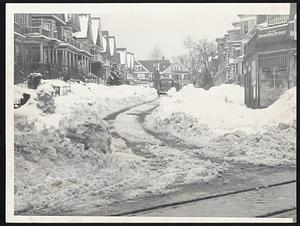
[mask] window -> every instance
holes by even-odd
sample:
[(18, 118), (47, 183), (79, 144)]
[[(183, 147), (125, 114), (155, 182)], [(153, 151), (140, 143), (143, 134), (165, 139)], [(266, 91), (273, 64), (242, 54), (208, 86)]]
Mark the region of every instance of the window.
[(173, 75), (173, 77), (172, 75), (173, 79), (177, 81), (180, 80), (180, 76), (178, 75)]
[(184, 75), (184, 80), (191, 80), (191, 76), (189, 75)]
[(264, 107), (268, 106), (278, 99), (280, 95), (282, 95), (288, 88), (288, 80), (287, 57), (287, 52), (280, 52), (276, 53), (260, 55), (258, 59), (259, 61), (258, 67), (259, 67), (260, 91), (260, 106)]
[(69, 30), (64, 30), (64, 40), (67, 41), (69, 37)]
[(51, 24), (49, 22), (45, 22), (44, 25), (44, 29), (49, 30), (51, 29)]

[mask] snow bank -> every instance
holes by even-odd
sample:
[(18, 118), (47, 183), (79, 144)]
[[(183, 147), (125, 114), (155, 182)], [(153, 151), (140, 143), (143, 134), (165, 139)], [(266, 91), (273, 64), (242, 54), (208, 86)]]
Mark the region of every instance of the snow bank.
[[(169, 133), (199, 147), (203, 148), (203, 154), (220, 158), (257, 164), (273, 165), (280, 164), (291, 164), (295, 163), (296, 142), (296, 88), (289, 89), (273, 104), (267, 108), (254, 110), (247, 108), (244, 104), (244, 92), (243, 88), (236, 85), (224, 85), (213, 87), (207, 91), (188, 85), (178, 92), (170, 96), (162, 98), (160, 106), (150, 115), (146, 119), (146, 124), (150, 129)], [(257, 140), (261, 142), (254, 142)]]
[[(126, 107), (157, 98), (156, 90), (150, 88), (129, 86), (107, 87), (102, 85), (88, 84), (68, 83), (71, 87), (71, 95), (53, 97), (53, 85), (66, 85), (61, 81), (46, 81), (36, 90), (30, 90), (32, 96), (27, 103), (14, 111), (15, 169), (15, 211), (36, 214), (53, 214), (77, 207), (97, 204), (102, 205), (108, 202), (114, 202), (116, 198), (110, 197), (123, 189), (125, 193), (138, 183), (138, 172), (149, 175), (150, 173), (142, 158), (135, 155), (127, 149), (126, 145), (123, 141), (113, 139), (106, 122), (101, 119), (108, 114)], [(54, 101), (54, 112), (45, 111), (40, 102), (47, 103), (50, 99)], [(28, 90), (16, 86), (16, 98)], [(98, 203), (94, 204), (96, 196)], [(132, 175), (137, 174), (137, 179)], [(124, 195), (120, 199), (128, 197)], [(47, 96), (46, 100), (42, 99)]]
[[(53, 114), (45, 114), (36, 106), (37, 100), (36, 95), (39, 90), (30, 90), (30, 92), (34, 94), (34, 97), (30, 99), (28, 103), (20, 108), (15, 110), (15, 114), (27, 116), (28, 120), (37, 122), (37, 128), (40, 129), (53, 127), (58, 128), (60, 120), (65, 116), (72, 115), (75, 110), (80, 109), (83, 111), (89, 111), (96, 112), (100, 118), (104, 118), (108, 114), (126, 107), (154, 99), (157, 97), (156, 90), (150, 87), (130, 86), (126, 85), (109, 87), (92, 83), (84, 84), (86, 83), (69, 83), (59, 80), (43, 80), (43, 85), (38, 89), (45, 89), (45, 87), (51, 88), (51, 85), (58, 86), (64, 86), (67, 84), (71, 86), (71, 94), (64, 96), (58, 96), (54, 98), (55, 110)], [(14, 90), (16, 92), (15, 96), (19, 98), (22, 91), (19, 88)], [(33, 115), (29, 113), (33, 111)]]
[(255, 110), (247, 108), (244, 104), (244, 90), (241, 86), (224, 84), (224, 85), (213, 87), (207, 91), (200, 88), (195, 88), (191, 85), (184, 86), (183, 89), (178, 92), (173, 94), (172, 97), (162, 99), (160, 106), (151, 114), (151, 121), (158, 125), (167, 121), (174, 121), (182, 116), (186, 117), (195, 118), (198, 126), (206, 125), (213, 133), (222, 134), (237, 131), (242, 131), (248, 133), (256, 133), (259, 131), (263, 131), (266, 126), (277, 125), (280, 123), (284, 123), (291, 124), (296, 118), (296, 87), (289, 90), (276, 102), (267, 109)]

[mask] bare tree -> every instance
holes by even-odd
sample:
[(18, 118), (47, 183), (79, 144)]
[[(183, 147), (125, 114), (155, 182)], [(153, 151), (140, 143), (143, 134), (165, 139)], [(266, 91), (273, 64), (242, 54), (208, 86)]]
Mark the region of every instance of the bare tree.
[(161, 58), (162, 54), (160, 48), (156, 45), (155, 45), (153, 50), (151, 54), (151, 58), (157, 61)]
[[(212, 59), (217, 53), (217, 48), (214, 42), (209, 41), (205, 39), (202, 39), (195, 41), (189, 36), (184, 41), (184, 45), (187, 50), (187, 55), (186, 53), (187, 61), (186, 65), (192, 73), (195, 83), (200, 83), (200, 86), (208, 88), (212, 85), (212, 79), (211, 77), (214, 73), (215, 66), (216, 62)], [(202, 71), (200, 74), (200, 70)]]

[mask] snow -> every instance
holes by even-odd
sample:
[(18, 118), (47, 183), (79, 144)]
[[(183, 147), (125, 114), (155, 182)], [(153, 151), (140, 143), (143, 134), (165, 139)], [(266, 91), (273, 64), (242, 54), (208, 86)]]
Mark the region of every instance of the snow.
[(88, 26), (89, 20), (89, 15), (87, 14), (83, 15), (79, 15), (79, 19), (80, 27), (81, 30), (80, 31), (73, 34), (76, 38), (83, 38), (87, 37)]
[(172, 87), (167, 93), (168, 96), (172, 96), (176, 94), (176, 92), (177, 92), (175, 87)]
[(115, 51), (115, 37), (109, 37), (109, 41), (110, 55), (113, 56)]
[(106, 51), (107, 45), (107, 41), (105, 37), (103, 35), (102, 37), (103, 47), (103, 51), (101, 52), (106, 52), (107, 50)]
[[(126, 85), (109, 87), (92, 83), (85, 84), (73, 83), (68, 83), (58, 80), (43, 80), (44, 85), (38, 89), (53, 88), (49, 85), (67, 85), (71, 86), (71, 93), (66, 96), (61, 96), (55, 97), (55, 112), (52, 114), (43, 114), (36, 106), (36, 101), (32, 98), (27, 102), (29, 103), (15, 110), (15, 114), (24, 115), (28, 118), (29, 121), (36, 121), (38, 129), (48, 128), (53, 127), (58, 128), (60, 120), (65, 116), (74, 112), (77, 108), (81, 108), (83, 110), (81, 111), (90, 110), (97, 113), (102, 119), (111, 112), (119, 110), (125, 107), (129, 106), (156, 98), (156, 90), (149, 87), (131, 86)], [(20, 96), (20, 88), (18, 88), (15, 95)]]
[(93, 38), (93, 42), (96, 46), (97, 39), (98, 33), (99, 35), (100, 18), (93, 18), (92, 20), (91, 18), (91, 23)]
[[(54, 91), (51, 85), (64, 84), (59, 81), (47, 80), (36, 90), (29, 90), (34, 93), (27, 103), (15, 111), (15, 191), (15, 211), (28, 211), (33, 214), (54, 213), (82, 206), (110, 203), (116, 201), (115, 194), (121, 192), (120, 199), (126, 199), (130, 197), (142, 195), (141, 191), (134, 194), (128, 192), (135, 187), (148, 186), (144, 182), (151, 173), (143, 157), (133, 154), (122, 139), (113, 139), (109, 130), (109, 126), (103, 119), (107, 114), (135, 104), (155, 99), (157, 95), (155, 89), (123, 85), (125, 86), (107, 87), (102, 85), (78, 83), (68, 83), (71, 87), (71, 94), (64, 96), (53, 97), (55, 105), (54, 113), (43, 113), (42, 109), (38, 107), (39, 103), (38, 93), (49, 94)], [(16, 96), (28, 90), (15, 86)], [(99, 197), (96, 204), (95, 196)]]
[(42, 80), (41, 83), (44, 84), (49, 84), (49, 85), (62, 87), (66, 86), (70, 86), (71, 85), (66, 82), (62, 80), (56, 79), (52, 79), (54, 80)]
[[(171, 98), (164, 98), (159, 108), (157, 108), (151, 116), (154, 122), (158, 124), (164, 120), (172, 118), (175, 113), (182, 114), (196, 118), (198, 123), (207, 125), (214, 132), (220, 134), (236, 131), (243, 131), (247, 133), (254, 133), (258, 131), (262, 131), (266, 125), (275, 125), (281, 123), (292, 123), (296, 116), (296, 88), (293, 88), (288, 91), (275, 103), (266, 109), (259, 110), (254, 110), (246, 107), (244, 103), (244, 88), (237, 85), (222, 85), (213, 87), (207, 91), (200, 88), (194, 88), (192, 84), (184, 86), (179, 92), (173, 94)], [(169, 93), (173, 93), (171, 89)]]
[[(224, 84), (219, 86), (213, 87), (207, 91), (200, 88), (195, 88), (191, 85), (184, 86), (179, 92), (172, 92), (170, 89), (170, 95), (163, 97), (159, 107), (154, 110), (146, 119), (146, 125), (150, 129), (169, 133), (199, 147), (203, 148), (202, 154), (221, 158), (227, 157), (235, 161), (241, 161), (256, 164), (276, 165), (277, 164), (290, 164), (295, 163), (295, 153), (296, 137), (295, 133), (296, 111), (296, 87), (287, 90), (274, 104), (264, 109), (251, 109), (246, 107), (244, 103), (244, 89), (237, 85)], [(233, 134), (227, 142), (222, 142), (224, 136)], [(234, 133), (238, 135), (239, 139), (235, 139)], [(283, 132), (280, 128), (288, 127)], [(260, 143), (255, 142), (257, 136)]]

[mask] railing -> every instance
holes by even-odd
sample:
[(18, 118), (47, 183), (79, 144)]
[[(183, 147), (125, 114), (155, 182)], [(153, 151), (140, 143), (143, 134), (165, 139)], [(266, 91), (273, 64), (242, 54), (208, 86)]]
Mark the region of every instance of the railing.
[(30, 34), (40, 34), (50, 38), (57, 38), (57, 32), (52, 30), (48, 30), (40, 26), (36, 27), (28, 27), (27, 29), (27, 33)]
[(284, 23), (287, 23), (289, 19), (289, 15), (269, 15), (268, 18), (268, 25), (276, 25)]

